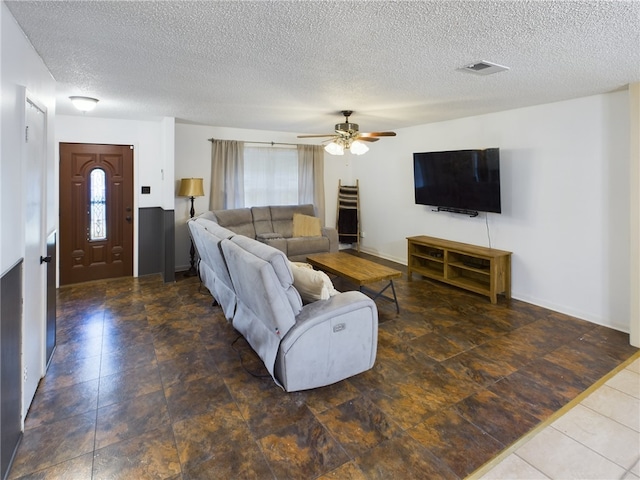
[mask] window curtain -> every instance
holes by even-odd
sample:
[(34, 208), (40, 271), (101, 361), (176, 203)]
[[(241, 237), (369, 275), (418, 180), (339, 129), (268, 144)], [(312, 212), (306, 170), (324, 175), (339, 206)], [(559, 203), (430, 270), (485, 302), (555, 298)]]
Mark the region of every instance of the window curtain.
[(284, 148), (272, 146), (268, 147), (245, 145), (244, 154), (244, 170), (245, 206), (288, 205), (294, 205), (298, 203), (298, 154), (295, 148), (288, 147)]
[(211, 156), (212, 166), (211, 170), (212, 174), (211, 183), (210, 202), (209, 209), (214, 210), (240, 208), (244, 207), (244, 142), (229, 140), (214, 140), (212, 142), (212, 151)]
[(324, 148), (320, 145), (298, 145), (298, 200), (299, 204), (307, 204), (311, 203), (315, 206), (317, 215), (320, 219), (322, 225), (324, 226), (325, 222), (324, 172)]

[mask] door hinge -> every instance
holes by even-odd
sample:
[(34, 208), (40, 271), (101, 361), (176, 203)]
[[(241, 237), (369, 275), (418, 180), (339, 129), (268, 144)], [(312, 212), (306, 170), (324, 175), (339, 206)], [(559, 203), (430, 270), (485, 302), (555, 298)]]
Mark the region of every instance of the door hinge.
[(25, 142), (29, 143), (27, 142), (29, 141), (28, 136), (29, 126), (26, 126), (25, 129)]

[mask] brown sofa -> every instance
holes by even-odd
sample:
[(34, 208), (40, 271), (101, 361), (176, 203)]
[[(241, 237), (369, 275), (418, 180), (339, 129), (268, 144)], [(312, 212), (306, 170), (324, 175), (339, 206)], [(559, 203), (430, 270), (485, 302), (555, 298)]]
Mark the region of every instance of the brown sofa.
[(317, 232), (306, 232), (301, 236), (294, 236), (294, 214), (298, 214), (308, 217), (315, 217), (315, 210), (312, 204), (305, 205), (294, 205), (266, 206), (212, 211), (204, 213), (201, 217), (211, 219), (223, 227), (235, 233), (255, 239), (276, 248), (281, 251), (292, 261), (306, 261), (307, 255), (325, 252), (337, 252), (339, 244), (336, 228), (318, 226)]

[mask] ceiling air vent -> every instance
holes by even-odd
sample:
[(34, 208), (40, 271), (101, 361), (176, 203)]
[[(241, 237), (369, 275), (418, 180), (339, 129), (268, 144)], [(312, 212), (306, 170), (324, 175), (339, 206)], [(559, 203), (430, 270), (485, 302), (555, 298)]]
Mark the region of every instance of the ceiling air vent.
[(504, 66), (493, 63), (486, 61), (480, 61), (475, 63), (467, 65), (463, 67), (459, 68), (459, 70), (465, 71), (473, 73), (480, 75), (488, 75), (503, 71), (509, 70), (509, 67)]

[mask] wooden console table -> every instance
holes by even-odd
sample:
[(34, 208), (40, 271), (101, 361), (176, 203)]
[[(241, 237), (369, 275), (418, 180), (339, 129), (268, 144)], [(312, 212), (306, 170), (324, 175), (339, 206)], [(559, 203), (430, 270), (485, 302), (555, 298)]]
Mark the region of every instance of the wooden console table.
[(408, 279), (411, 280), (414, 272), (429, 278), (447, 283), (480, 294), (489, 296), (492, 303), (497, 303), (497, 294), (504, 294), (506, 298), (511, 298), (511, 252), (440, 239), (426, 236), (407, 237), (408, 245)]

